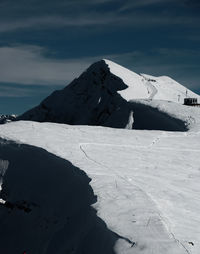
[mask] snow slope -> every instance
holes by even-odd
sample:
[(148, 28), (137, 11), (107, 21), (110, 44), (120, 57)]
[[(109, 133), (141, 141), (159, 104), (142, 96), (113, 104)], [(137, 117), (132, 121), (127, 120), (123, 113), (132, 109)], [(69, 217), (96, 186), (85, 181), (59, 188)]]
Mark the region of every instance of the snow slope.
[(139, 75), (113, 62), (105, 59), (105, 63), (107, 64), (109, 68), (111, 73), (112, 73), (118, 77), (120, 77), (123, 81), (128, 87), (122, 91), (118, 92), (124, 99), (128, 101), (134, 99), (153, 99), (170, 101), (183, 104), (184, 100), (186, 96), (186, 89), (187, 91), (187, 97), (197, 97), (200, 101), (200, 96), (183, 86), (171, 78), (166, 76), (156, 77), (149, 75), (143, 74)]
[(183, 104), (184, 100), (184, 98), (189, 97), (193, 97), (200, 99), (199, 95), (196, 94), (182, 85), (177, 82), (171, 78), (166, 76), (156, 77), (144, 74), (140, 74), (144, 77), (144, 81), (146, 81), (148, 82), (150, 86), (152, 86), (155, 91), (154, 95), (152, 99), (165, 100), (171, 101)]
[[(43, 122), (51, 122), (64, 123), (77, 125), (97, 125), (110, 127), (123, 128), (152, 129), (155, 121), (156, 123), (156, 129), (163, 130), (185, 131), (185, 122), (176, 120), (176, 115), (170, 116), (161, 110), (157, 110), (149, 104), (145, 104), (145, 106), (141, 106), (141, 100), (160, 100), (160, 103), (173, 102), (175, 104), (170, 104), (173, 112), (173, 108), (177, 102), (181, 105), (185, 96), (186, 88), (171, 79), (167, 77), (160, 77), (156, 78), (148, 75), (139, 75), (119, 65), (108, 60), (102, 60), (92, 65), (77, 79), (62, 90), (54, 92), (48, 97), (38, 106), (24, 113), (18, 120), (29, 120)], [(151, 119), (144, 116), (141, 122), (135, 115), (143, 115), (146, 111), (150, 112)], [(188, 89), (188, 96), (197, 97), (200, 101), (200, 97)], [(131, 102), (134, 100), (140, 100), (139, 105)]]
[[(200, 173), (200, 160), (199, 156), (200, 148), (200, 125), (196, 122), (189, 132), (180, 132), (128, 130), (89, 126), (73, 126), (62, 124), (19, 121), (0, 126), (0, 135), (3, 140), (9, 140), (29, 145), (17, 145), (4, 141), (3, 148), (1, 144), (0, 158), (4, 162), (1, 167), (3, 178), (1, 198), (15, 204), (13, 210), (4, 205), (0, 206), (0, 239), (4, 239), (0, 244), (0, 252), (8, 254), (15, 253), (16, 248), (27, 253), (58, 253), (56, 254), (71, 253), (141, 254), (188, 254), (199, 254), (200, 248), (200, 187), (199, 183)], [(33, 204), (32, 212), (26, 213), (17, 210), (21, 200), (27, 201), (23, 204)], [(91, 203), (97, 211), (97, 216), (87, 211)], [(104, 226), (102, 231), (95, 226), (99, 219)], [(94, 193), (90, 189), (88, 185), (89, 179), (83, 174), (81, 170), (85, 172), (91, 180), (90, 184)], [(45, 149), (56, 156), (47, 153), (30, 145)], [(85, 213), (80, 212), (79, 206), (85, 207)], [(2, 251), (2, 247), (9, 246), (9, 251)], [(69, 215), (73, 209), (75, 213), (74, 218)], [(32, 225), (38, 225), (38, 219), (43, 229)], [(10, 244), (11, 238), (19, 240)], [(56, 216), (58, 224), (52, 224)], [(84, 221), (77, 227), (76, 221)], [(18, 219), (20, 223), (23, 230), (19, 230)], [(60, 160), (56, 155), (70, 162)], [(98, 196), (95, 204), (94, 195)], [(112, 239), (105, 243), (104, 239)], [(33, 203), (41, 205), (34, 207)], [(35, 242), (31, 241), (34, 236)]]

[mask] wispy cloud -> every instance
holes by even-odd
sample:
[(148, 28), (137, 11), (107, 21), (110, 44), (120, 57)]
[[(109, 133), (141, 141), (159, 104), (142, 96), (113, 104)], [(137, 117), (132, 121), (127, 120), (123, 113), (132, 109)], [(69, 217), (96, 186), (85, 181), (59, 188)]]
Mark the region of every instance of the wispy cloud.
[(127, 10), (140, 8), (142, 7), (146, 7), (158, 4), (165, 4), (170, 2), (174, 2), (176, 0), (137, 0), (133, 1), (126, 1), (119, 10), (119, 11), (123, 11)]
[[(78, 0), (62, 1), (55, 5), (55, 1), (48, 2), (44, 1), (45, 4), (41, 3), (41, 7), (38, 3), (38, 1), (30, 1), (33, 3), (27, 6), (22, 0), (12, 5), (10, 1), (1, 3), (2, 7), (0, 10), (0, 33), (26, 29), (48, 29), (60, 27), (60, 28), (67, 27), (83, 27), (103, 25), (106, 30), (110, 26), (125, 26), (127, 25), (140, 27), (141, 26), (153, 26), (170, 25), (174, 24), (177, 25), (198, 26), (200, 23), (200, 17), (184, 13), (175, 14), (164, 9), (160, 12), (155, 13), (149, 10), (145, 7), (167, 4), (173, 4), (181, 2), (180, 0), (139, 0), (131, 1), (129, 0), (125, 1), (117, 0), (116, 4), (112, 4), (112, 8), (100, 8), (104, 4), (108, 4), (115, 1), (113, 0), (100, 0), (88, 1), (90, 0), (82, 1)], [(56, 8), (54, 12), (50, 7), (54, 4)], [(142, 11), (138, 11), (138, 8), (142, 8)], [(129, 10), (128, 14), (123, 11)], [(44, 11), (41, 13), (40, 7)]]
[(109, 15), (106, 15), (105, 10), (101, 10), (101, 6), (109, 3), (115, 0), (92, 0), (94, 1), (86, 0), (76, 0), (58, 1), (50, 0), (46, 1), (30, 0), (27, 5), (27, 1), (21, 0), (17, 1), (5, 0), (0, 1), (0, 32), (11, 32), (16, 30), (20, 30), (29, 28), (38, 29), (61, 27), (79, 27), (95, 25), (108, 24), (120, 19), (120, 17), (115, 17), (114, 13), (110, 12), (109, 11)]
[(97, 13), (93, 13), (89, 16), (84, 16), (77, 18), (72, 17), (54, 16), (35, 17), (26, 19), (16, 20), (7, 22), (0, 22), (0, 33), (13, 31), (25, 29), (50, 29), (60, 27), (60, 28), (67, 27), (77, 27), (92, 26), (103, 25), (106, 27), (108, 25), (130, 26), (135, 27), (140, 27), (145, 26), (149, 27), (154, 26), (158, 27), (162, 25), (173, 25), (199, 26), (200, 22), (200, 17), (194, 17), (185, 15), (181, 15), (174, 17), (170, 15), (163, 14), (162, 16), (142, 13), (138, 14), (136, 13), (130, 16), (124, 15), (119, 16), (111, 14), (104, 15), (102, 16)]
[(16, 46), (12, 47), (0, 47), (0, 82), (14, 83), (25, 84), (39, 84), (56, 85), (66, 84), (66, 82), (70, 81), (75, 77), (81, 73), (88, 65), (90, 63), (90, 59), (77, 59), (58, 60), (45, 57), (43, 53), (45, 52), (43, 48), (35, 46)]
[(35, 91), (33, 89), (29, 89), (26, 87), (20, 88), (22, 87), (16, 87), (3, 85), (3, 87), (1, 84), (0, 89), (0, 97), (16, 97), (14, 98), (22, 97), (33, 96), (33, 95)]
[(113, 17), (112, 16), (108, 16), (103, 18), (98, 15), (92, 14), (94, 15), (86, 16), (81, 16), (77, 18), (73, 17), (53, 16), (34, 17), (25, 19), (11, 21), (1, 22), (0, 27), (0, 32), (7, 32), (22, 29), (32, 28), (35, 29), (53, 28), (58, 27), (64, 27), (69, 26), (67, 27), (79, 26), (79, 27), (95, 25), (99, 25), (111, 23), (122, 20), (121, 18), (113, 19)]

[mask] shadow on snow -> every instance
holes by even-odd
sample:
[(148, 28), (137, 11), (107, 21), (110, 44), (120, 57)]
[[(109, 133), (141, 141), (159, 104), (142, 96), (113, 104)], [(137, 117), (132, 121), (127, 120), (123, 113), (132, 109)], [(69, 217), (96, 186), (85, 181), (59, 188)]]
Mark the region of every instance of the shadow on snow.
[(96, 198), (89, 183), (91, 179), (81, 170), (67, 161), (47, 152), (43, 149), (24, 144), (20, 145), (14, 143), (0, 140), (0, 178), (3, 179), (2, 190), (0, 194), (1, 203), (0, 208), (0, 253), (11, 254), (16, 253), (39, 254), (59, 254), (63, 253), (74, 254), (115, 254), (114, 248), (115, 242), (121, 237), (109, 230), (104, 222), (97, 215), (95, 209), (90, 206), (96, 202)]

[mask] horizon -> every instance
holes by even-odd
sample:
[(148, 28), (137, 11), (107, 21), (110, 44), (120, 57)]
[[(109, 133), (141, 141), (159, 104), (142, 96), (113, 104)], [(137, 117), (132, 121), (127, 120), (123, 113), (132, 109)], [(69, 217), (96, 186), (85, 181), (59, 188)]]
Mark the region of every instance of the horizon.
[(20, 0), (16, 3), (12, 0), (2, 0), (0, 4), (0, 31), (1, 35), (0, 44), (0, 114), (20, 114), (37, 105), (52, 92), (63, 88), (93, 63), (100, 59), (108, 59), (137, 73), (144, 73), (154, 76), (168, 76), (200, 95), (200, 74), (199, 70), (200, 62), (200, 38), (199, 34), (200, 22), (200, 2), (196, 0), (138, 0), (134, 1), (110, 0), (94, 0), (91, 4), (89, 0), (82, 1), (78, 0), (62, 0), (57, 3), (51, 0), (41, 2), (37, 0), (30, 0), (28, 4), (25, 0)]

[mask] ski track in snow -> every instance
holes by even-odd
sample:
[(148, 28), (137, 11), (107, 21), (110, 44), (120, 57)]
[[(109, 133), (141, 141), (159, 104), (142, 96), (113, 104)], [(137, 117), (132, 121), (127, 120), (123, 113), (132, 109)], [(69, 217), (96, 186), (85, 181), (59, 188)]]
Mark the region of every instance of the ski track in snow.
[(146, 81), (145, 84), (147, 88), (148, 92), (151, 91), (151, 94), (150, 94), (148, 99), (152, 100), (158, 92), (158, 91), (154, 85), (149, 81)]
[[(133, 145), (128, 145), (112, 144), (108, 144), (104, 143), (106, 144), (98, 143), (80, 143), (79, 146), (80, 144), (80, 148), (83, 152), (82, 147), (83, 146), (91, 145), (102, 146), (108, 146), (121, 147), (140, 148), (145, 149), (147, 150), (153, 146), (158, 142), (160, 141), (160, 137), (158, 137), (154, 140), (153, 140), (151, 144), (147, 146), (143, 146), (137, 145), (139, 146)], [(200, 149), (183, 149), (163, 147), (158, 147), (156, 148), (155, 146), (154, 150), (158, 150), (175, 151), (192, 152), (200, 152)]]
[[(181, 241), (176, 238), (173, 232), (170, 231), (170, 228), (167, 222), (166, 218), (164, 218), (164, 215), (161, 215), (161, 212), (152, 198), (148, 193), (137, 185), (137, 180), (133, 180), (132, 178), (132, 181), (134, 181), (134, 184), (127, 180), (127, 178), (111, 168), (92, 158), (86, 151), (83, 147), (84, 146), (100, 145), (101, 146), (114, 146), (111, 144), (107, 144), (89, 143), (81, 143), (80, 145), (79, 143), (80, 149), (84, 154), (87, 159), (94, 163), (99, 165), (100, 166), (112, 171), (113, 173), (123, 180), (129, 185), (132, 185), (145, 194), (148, 199), (154, 204), (157, 209), (157, 214), (160, 218), (163, 225), (168, 232), (174, 239), (177, 243), (185, 249), (186, 253), (190, 254), (190, 252)], [(121, 145), (117, 144), (117, 146), (122, 147), (142, 148), (144, 148), (148, 149), (152, 147), (156, 143), (163, 137), (167, 137), (165, 133), (163, 132), (162, 134), (154, 139), (151, 144), (147, 146)], [(157, 231), (153, 228), (152, 227), (151, 233), (153, 237), (158, 238), (158, 237), (161, 233), (161, 231), (159, 230)], [(150, 226), (151, 217), (150, 217), (147, 224), (147, 227)], [(165, 151), (165, 148), (158, 148), (160, 149), (164, 149)], [(196, 152), (200, 151), (200, 150), (195, 150)], [(156, 251), (152, 249), (153, 250), (148, 250), (151, 251)], [(132, 202), (135, 202), (131, 200), (129, 200)], [(123, 190), (120, 191), (123, 193)], [(174, 150), (176, 149), (171, 149)], [(186, 151), (188, 150), (183, 150)]]
[[(42, 147), (55, 154), (63, 158), (68, 159), (77, 166), (83, 169), (92, 179), (91, 185), (99, 198), (95, 208), (97, 209), (99, 215), (116, 234), (126, 243), (127, 247), (122, 251), (118, 251), (115, 253), (146, 253), (160, 253), (171, 254), (194, 253), (189, 249), (194, 247), (188, 246), (185, 241), (183, 242), (179, 239), (165, 216), (159, 206), (157, 202), (148, 190), (143, 188), (145, 181), (137, 173), (136, 175), (124, 167), (128, 171), (123, 171), (119, 164), (119, 168), (106, 163), (104, 156), (111, 151), (113, 153), (129, 149), (130, 151), (151, 152), (174, 151), (181, 152), (199, 152), (199, 149), (188, 149), (183, 147), (163, 146), (166, 142), (189, 137), (194, 138), (199, 134), (193, 132), (183, 133), (173, 133), (162, 131), (151, 131), (145, 139), (146, 131), (122, 131), (125, 134), (133, 133), (136, 142), (127, 140), (127, 143), (117, 141), (118, 130), (105, 129), (97, 127), (97, 132), (90, 127), (60, 125), (54, 124), (48, 124), (24, 123), (26, 131), (24, 132), (19, 123), (14, 123), (13, 126), (19, 124), (19, 131), (8, 127), (13, 125), (9, 124), (1, 136), (9, 139), (16, 140), (20, 143), (30, 143), (33, 145)], [(116, 206), (116, 211), (111, 209), (114, 202), (123, 202), (123, 198), (126, 203), (126, 208), (121, 203)], [(174, 242), (182, 249), (172, 251), (168, 250), (169, 246), (174, 246)], [(137, 218), (133, 220), (132, 225), (129, 210), (133, 210)], [(103, 187), (104, 191), (102, 192), (98, 185), (102, 185), (106, 178), (109, 183)], [(102, 140), (101, 133), (109, 134), (109, 139)], [(152, 180), (155, 182), (161, 178), (153, 173)], [(109, 189), (113, 183), (115, 187), (115, 191)], [(179, 191), (178, 186), (173, 188), (175, 192)], [(139, 214), (143, 215), (145, 212), (144, 217), (140, 218)], [(122, 206), (123, 211), (117, 211)], [(148, 249), (143, 251), (143, 245)], [(114, 138), (110, 139), (111, 132)], [(48, 133), (48, 137), (45, 137), (45, 133)], [(150, 181), (151, 175), (147, 175)], [(165, 184), (165, 178), (163, 178), (163, 184)], [(110, 213), (116, 214), (110, 217)], [(92, 135), (99, 133), (96, 137)], [(100, 152), (104, 153), (103, 158)], [(138, 206), (141, 210), (137, 211)], [(37, 131), (39, 126), (40, 132)], [(194, 239), (188, 238), (189, 241)], [(54, 126), (56, 131), (54, 134)], [(112, 143), (108, 143), (111, 139)], [(121, 223), (120, 218), (123, 218)], [(143, 243), (140, 240), (144, 239)]]

